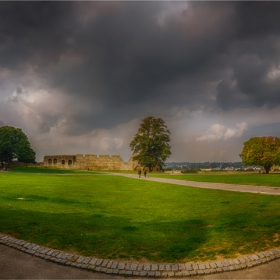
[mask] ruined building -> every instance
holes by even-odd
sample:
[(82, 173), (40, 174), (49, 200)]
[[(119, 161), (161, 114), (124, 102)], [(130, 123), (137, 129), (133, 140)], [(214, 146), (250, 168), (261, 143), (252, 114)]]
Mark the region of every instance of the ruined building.
[(85, 156), (82, 154), (78, 154), (74, 155), (60, 155), (44, 156), (43, 163), (44, 167), (57, 168), (67, 169), (88, 170), (134, 170), (138, 167), (138, 163), (131, 158), (128, 162), (124, 162), (120, 155), (111, 155), (113, 156), (105, 155), (99, 155), (99, 156), (91, 154), (86, 154)]

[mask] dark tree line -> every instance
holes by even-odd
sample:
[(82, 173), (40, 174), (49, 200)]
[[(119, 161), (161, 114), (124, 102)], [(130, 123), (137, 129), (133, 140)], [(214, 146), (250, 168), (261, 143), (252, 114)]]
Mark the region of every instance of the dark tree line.
[(2, 126), (0, 129), (0, 161), (2, 169), (5, 163), (11, 166), (12, 160), (16, 159), (21, 162), (28, 163), (35, 163), (36, 156), (35, 152), (31, 147), (30, 143), (26, 135), (22, 131), (21, 129), (10, 126)]

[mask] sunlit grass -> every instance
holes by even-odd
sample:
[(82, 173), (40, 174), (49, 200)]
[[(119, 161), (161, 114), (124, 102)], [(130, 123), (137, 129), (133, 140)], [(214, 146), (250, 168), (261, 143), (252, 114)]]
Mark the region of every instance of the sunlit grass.
[(202, 173), (196, 174), (171, 174), (153, 173), (149, 173), (149, 177), (154, 177), (174, 179), (189, 181), (205, 182), (222, 183), (245, 185), (265, 186), (269, 186), (280, 187), (280, 174), (269, 174), (247, 173), (241, 173), (238, 172), (234, 173), (223, 173), (215, 174), (217, 173), (200, 174)]
[(280, 231), (280, 198), (276, 196), (232, 192), (194, 188), (151, 182), (146, 180), (132, 179), (92, 172), (76, 174), (74, 172), (60, 174), (0, 173), (0, 232), (40, 244), (44, 244), (48, 246), (87, 255), (105, 258), (115, 258), (174, 262), (179, 261), (215, 259), (216, 256), (233, 257), (238, 253), (251, 253), (280, 245), (279, 235)]

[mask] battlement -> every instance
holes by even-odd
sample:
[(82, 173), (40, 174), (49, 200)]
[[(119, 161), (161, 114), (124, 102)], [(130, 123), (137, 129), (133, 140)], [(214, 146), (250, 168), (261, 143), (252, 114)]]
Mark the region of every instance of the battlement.
[(138, 164), (130, 158), (129, 162), (124, 162), (120, 155), (104, 155), (88, 154), (82, 155), (84, 154), (77, 154), (75, 155), (50, 155), (44, 156), (43, 163), (44, 167), (68, 169), (87, 170), (135, 170)]
[(111, 157), (108, 155), (99, 155), (100, 160), (101, 158), (103, 159), (106, 158), (104, 159), (109, 159)]

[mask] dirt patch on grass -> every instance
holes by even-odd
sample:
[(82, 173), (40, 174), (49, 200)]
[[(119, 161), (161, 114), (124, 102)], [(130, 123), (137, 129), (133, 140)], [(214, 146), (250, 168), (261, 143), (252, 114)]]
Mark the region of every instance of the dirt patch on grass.
[(280, 233), (275, 233), (273, 236), (273, 242), (279, 242), (280, 240)]

